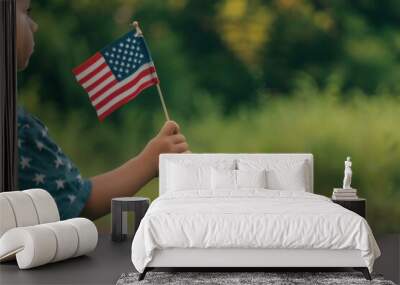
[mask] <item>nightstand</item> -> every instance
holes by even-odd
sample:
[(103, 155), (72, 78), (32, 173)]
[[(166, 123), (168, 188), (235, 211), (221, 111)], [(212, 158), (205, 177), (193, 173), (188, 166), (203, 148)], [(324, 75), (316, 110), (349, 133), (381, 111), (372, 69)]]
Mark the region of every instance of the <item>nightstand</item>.
[(364, 218), (366, 218), (366, 199), (362, 198), (356, 198), (358, 199), (348, 200), (338, 200), (332, 199), (333, 202), (342, 206), (343, 207), (356, 213)]
[(150, 199), (142, 197), (121, 197), (117, 198), (113, 198), (111, 202), (112, 224), (111, 223), (112, 228), (111, 233), (112, 241), (118, 242), (123, 241), (127, 238), (128, 234), (128, 212), (133, 212), (135, 217), (135, 221), (133, 226), (133, 230), (132, 237), (134, 236), (138, 228), (140, 223), (146, 212), (150, 204)]

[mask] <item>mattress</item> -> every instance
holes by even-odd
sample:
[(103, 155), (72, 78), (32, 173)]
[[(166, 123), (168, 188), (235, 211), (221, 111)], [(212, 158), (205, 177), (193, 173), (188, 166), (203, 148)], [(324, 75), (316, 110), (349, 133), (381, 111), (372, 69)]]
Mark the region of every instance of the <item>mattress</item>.
[(369, 226), (364, 218), (334, 203), (326, 197), (306, 192), (253, 189), (240, 190), (242, 191), (223, 192), (219, 195), (199, 195), (197, 191), (172, 192), (164, 194), (154, 201), (143, 219), (133, 240), (132, 247), (132, 261), (136, 269), (141, 273), (153, 258), (155, 250), (174, 248), (209, 249), (227, 248), (266, 249), (306, 249), (359, 250), (366, 266), (372, 271), (374, 260), (379, 256), (380, 252)]

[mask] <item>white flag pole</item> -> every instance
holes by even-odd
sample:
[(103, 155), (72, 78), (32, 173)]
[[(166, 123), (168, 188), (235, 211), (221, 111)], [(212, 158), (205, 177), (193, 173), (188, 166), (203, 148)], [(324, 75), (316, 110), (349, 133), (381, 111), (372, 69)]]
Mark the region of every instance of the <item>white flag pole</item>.
[[(170, 119), (166, 106), (163, 95), (161, 90), (160, 85), (158, 82), (156, 86), (161, 102), (162, 106), (165, 116), (166, 120), (169, 121)], [(144, 36), (143, 35), (141, 28), (140, 30), (139, 23), (136, 21), (135, 21), (131, 23), (131, 27), (132, 25), (136, 30), (136, 35)]]

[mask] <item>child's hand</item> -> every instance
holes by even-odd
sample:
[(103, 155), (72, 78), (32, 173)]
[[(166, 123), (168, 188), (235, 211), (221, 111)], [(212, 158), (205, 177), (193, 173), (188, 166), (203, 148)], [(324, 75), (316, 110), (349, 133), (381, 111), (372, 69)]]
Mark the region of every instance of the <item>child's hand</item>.
[(189, 148), (184, 135), (180, 134), (180, 130), (178, 124), (173, 121), (167, 121), (162, 128), (158, 134), (158, 135), (151, 139), (144, 149), (141, 154), (141, 156), (144, 156), (144, 161), (151, 163), (157, 176), (158, 170), (158, 162), (159, 154), (164, 153), (181, 153), (188, 152)]
[(154, 150), (157, 154), (157, 157), (161, 153), (180, 153), (184, 152), (188, 150), (188, 144), (186, 143), (186, 139), (184, 135), (180, 134), (180, 130), (179, 126), (176, 122), (172, 121), (167, 121), (162, 128), (156, 137), (152, 139), (146, 147), (154, 148)]

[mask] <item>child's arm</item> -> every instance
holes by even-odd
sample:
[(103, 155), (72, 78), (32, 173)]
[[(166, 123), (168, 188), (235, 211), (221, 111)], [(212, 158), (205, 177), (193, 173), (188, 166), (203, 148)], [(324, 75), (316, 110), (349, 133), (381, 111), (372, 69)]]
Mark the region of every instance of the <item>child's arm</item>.
[(179, 127), (174, 121), (167, 121), (157, 136), (150, 141), (139, 155), (133, 158), (118, 168), (91, 178), (92, 184), (92, 190), (88, 201), (81, 215), (94, 219), (102, 216), (110, 212), (110, 205), (112, 197), (128, 196), (132, 196), (142, 187), (158, 174), (158, 158), (160, 153), (181, 153), (188, 150), (188, 145), (184, 136), (179, 133)]

